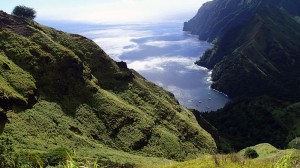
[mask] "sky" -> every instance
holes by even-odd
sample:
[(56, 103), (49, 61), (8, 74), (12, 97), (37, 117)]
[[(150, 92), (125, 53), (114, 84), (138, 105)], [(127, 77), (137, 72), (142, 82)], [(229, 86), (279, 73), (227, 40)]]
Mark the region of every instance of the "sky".
[(141, 23), (164, 22), (182, 22), (188, 20), (194, 16), (201, 5), (209, 0), (0, 0), (0, 9), (10, 14), (14, 7), (18, 5), (23, 5), (34, 8), (37, 12), (37, 16), (36, 20), (61, 21), (69, 21), (87, 23)]

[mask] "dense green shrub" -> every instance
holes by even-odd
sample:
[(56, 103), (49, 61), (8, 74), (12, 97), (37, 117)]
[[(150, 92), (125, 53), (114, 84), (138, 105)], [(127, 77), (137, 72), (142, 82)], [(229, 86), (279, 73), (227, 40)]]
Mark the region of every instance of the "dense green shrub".
[(19, 5), (21, 6), (16, 6), (12, 12), (13, 15), (22, 17), (30, 19), (34, 19), (36, 16), (36, 11), (32, 8), (30, 8), (25, 6)]
[[(273, 145), (278, 148), (282, 148), (286, 142), (289, 132), (292, 134), (295, 134), (293, 128), (295, 126), (290, 123), (297, 123), (297, 111), (295, 110), (287, 112), (286, 108), (287, 104), (283, 101), (272, 98), (265, 96), (253, 98), (245, 98), (237, 99), (233, 100), (224, 107), (216, 112), (204, 113), (202, 115), (205, 119), (217, 128), (220, 136), (228, 140), (228, 143), (232, 145), (235, 150), (240, 150), (250, 146), (264, 142), (269, 143)], [(287, 124), (289, 128), (285, 126)]]
[(289, 148), (291, 148), (300, 149), (300, 138), (297, 138), (293, 139), (293, 140), (289, 142), (288, 147)]
[(3, 133), (5, 125), (8, 121), (6, 114), (2, 112), (2, 108), (0, 106), (0, 135)]
[(68, 155), (68, 151), (64, 148), (58, 148), (54, 149), (43, 155), (42, 158), (43, 159), (45, 164), (48, 165), (52, 166), (56, 166), (63, 163), (67, 160)]
[(255, 152), (257, 151), (251, 148), (246, 148), (244, 155), (245, 157), (253, 159), (258, 157), (259, 156), (257, 152)]
[(9, 139), (11, 138), (1, 136), (0, 139), (0, 167), (3, 168), (9, 168), (18, 167), (18, 157), (15, 153), (12, 143), (13, 142)]

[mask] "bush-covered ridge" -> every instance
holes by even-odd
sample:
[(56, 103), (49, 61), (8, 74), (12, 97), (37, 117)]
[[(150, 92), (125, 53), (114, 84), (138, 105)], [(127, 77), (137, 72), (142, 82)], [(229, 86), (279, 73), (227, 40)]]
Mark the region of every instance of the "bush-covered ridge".
[[(92, 41), (79, 35), (69, 34), (46, 27), (30, 20), (26, 20), (0, 12), (0, 83), (0, 107), (5, 110), (11, 123), (6, 124), (3, 135), (11, 137), (13, 144), (17, 151), (44, 152), (61, 146), (79, 151), (84, 157), (103, 157), (109, 159), (120, 157), (115, 162), (122, 161), (127, 157), (142, 158), (133, 155), (160, 157), (177, 160), (183, 160), (193, 158), (202, 153), (212, 152), (216, 149), (215, 143), (209, 134), (200, 127), (190, 111), (180, 106), (172, 94), (149, 82), (132, 70), (128, 69), (125, 63), (118, 63), (110, 59), (108, 55)], [(132, 162), (138, 162), (136, 158)]]

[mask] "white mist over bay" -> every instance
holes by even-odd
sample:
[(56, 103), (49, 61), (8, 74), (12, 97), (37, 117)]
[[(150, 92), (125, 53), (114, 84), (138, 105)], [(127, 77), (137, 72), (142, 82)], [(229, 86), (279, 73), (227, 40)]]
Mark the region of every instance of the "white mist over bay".
[(144, 24), (122, 25), (114, 25), (68, 26), (50, 25), (68, 32), (80, 34), (93, 40), (108, 54), (116, 61), (127, 61), (128, 67), (137, 71), (148, 80), (153, 82), (167, 90), (173, 93), (182, 105), (187, 107), (196, 109), (200, 111), (207, 111), (216, 110), (223, 107), (230, 99), (223, 94), (210, 89), (211, 82), (210, 79), (210, 71), (205, 68), (193, 64), (205, 51), (211, 47), (210, 43), (199, 41), (197, 37), (182, 31), (182, 23), (169, 23), (167, 24)]

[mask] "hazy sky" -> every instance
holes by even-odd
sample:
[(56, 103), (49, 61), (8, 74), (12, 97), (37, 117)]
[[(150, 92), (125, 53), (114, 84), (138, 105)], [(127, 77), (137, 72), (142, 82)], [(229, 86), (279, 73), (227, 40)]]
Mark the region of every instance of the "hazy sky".
[(195, 15), (199, 7), (205, 2), (210, 0), (1, 0), (0, 3), (1, 10), (10, 13), (16, 5), (24, 5), (36, 9), (37, 13), (37, 20), (60, 20), (75, 21), (86, 22), (109, 23), (126, 23), (149, 22), (163, 22), (167, 21), (172, 22), (180, 22), (188, 20)]

